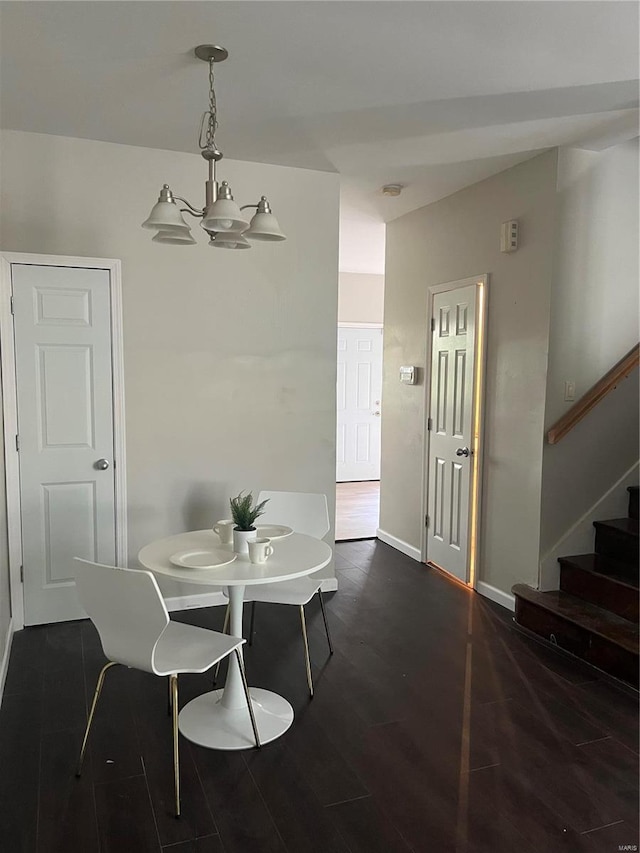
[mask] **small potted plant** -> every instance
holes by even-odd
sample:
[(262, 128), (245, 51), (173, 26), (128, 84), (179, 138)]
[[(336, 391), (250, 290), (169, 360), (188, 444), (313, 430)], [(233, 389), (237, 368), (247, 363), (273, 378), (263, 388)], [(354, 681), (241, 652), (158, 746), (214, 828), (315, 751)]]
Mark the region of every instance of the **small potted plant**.
[(263, 514), (265, 504), (269, 501), (267, 499), (257, 504), (253, 505), (253, 496), (251, 492), (245, 495), (241, 492), (238, 496), (230, 499), (231, 514), (235, 525), (233, 532), (233, 551), (239, 554), (248, 554), (247, 540), (257, 535), (254, 523), (259, 516)]

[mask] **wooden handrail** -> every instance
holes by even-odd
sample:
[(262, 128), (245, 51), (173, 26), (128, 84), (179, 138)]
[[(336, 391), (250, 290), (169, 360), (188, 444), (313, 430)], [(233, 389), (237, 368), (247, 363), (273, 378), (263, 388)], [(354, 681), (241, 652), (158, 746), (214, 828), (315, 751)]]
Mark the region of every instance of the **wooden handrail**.
[(614, 390), (619, 382), (626, 378), (640, 362), (640, 344), (637, 344), (597, 383), (566, 412), (547, 432), (547, 439), (550, 444), (556, 444), (588, 414), (610, 391)]

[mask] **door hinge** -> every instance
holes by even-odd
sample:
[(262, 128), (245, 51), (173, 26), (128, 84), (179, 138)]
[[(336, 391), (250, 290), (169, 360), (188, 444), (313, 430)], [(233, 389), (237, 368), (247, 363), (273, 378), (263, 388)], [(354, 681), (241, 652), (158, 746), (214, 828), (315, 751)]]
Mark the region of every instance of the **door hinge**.
[(435, 331), (436, 323), (435, 318), (432, 317), (431, 320), (431, 331), (433, 332)]
[(20, 448), (20, 441), (18, 433), (17, 435), (16, 433), (15, 440), (16, 451), (19, 452)]
[(12, 294), (10, 297), (10, 312), (13, 316), (15, 312), (14, 309), (14, 298)]
[(425, 527), (429, 527), (429, 514), (425, 515)]
[(432, 429), (432, 419), (433, 418), (429, 417), (427, 423), (427, 427), (428, 431), (431, 431)]
[(24, 567), (22, 564), (20, 567), (20, 582), (23, 583), (24, 583)]

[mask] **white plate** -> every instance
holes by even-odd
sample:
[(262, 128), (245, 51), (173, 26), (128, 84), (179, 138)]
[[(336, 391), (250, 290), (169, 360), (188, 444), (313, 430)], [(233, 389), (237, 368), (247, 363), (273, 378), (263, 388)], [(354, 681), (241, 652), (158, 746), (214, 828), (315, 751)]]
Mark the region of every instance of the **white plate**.
[(256, 527), (256, 537), (264, 538), (277, 539), (283, 538), (292, 534), (294, 530), (290, 527), (282, 525), (262, 525), (258, 524)]
[(236, 554), (230, 551), (214, 550), (189, 550), (177, 552), (169, 558), (171, 563), (176, 566), (181, 568), (204, 569), (210, 569), (219, 567), (230, 563), (236, 559)]

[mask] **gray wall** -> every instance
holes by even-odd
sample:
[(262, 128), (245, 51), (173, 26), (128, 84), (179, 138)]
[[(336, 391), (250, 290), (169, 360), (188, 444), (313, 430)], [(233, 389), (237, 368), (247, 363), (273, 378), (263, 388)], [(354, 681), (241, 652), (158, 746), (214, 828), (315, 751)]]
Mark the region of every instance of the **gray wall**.
[(165, 246), (151, 243), (152, 233), (139, 228), (164, 182), (194, 203), (202, 204), (207, 166), (195, 155), (29, 133), (5, 132), (2, 137), (2, 249), (12, 251), (118, 258), (122, 259), (130, 562), (134, 563), (140, 547), (153, 539), (189, 529), (203, 528), (228, 515), (228, 498), (243, 489), (286, 489), (327, 493), (333, 520), (335, 492), (335, 400), (339, 182), (335, 174), (222, 160), (218, 178), (229, 180), (239, 204), (253, 202), (266, 193), (289, 239), (283, 243), (257, 243), (249, 252), (209, 249), (203, 232), (196, 246)]
[[(576, 385), (576, 401), (639, 341), (638, 240), (638, 139), (598, 152), (561, 148), (558, 165), (558, 224), (554, 260), (545, 425), (547, 429), (573, 405), (564, 400), (564, 382), (571, 379)], [(544, 557), (577, 521), (638, 460), (638, 375), (637, 370), (557, 445), (544, 445), (540, 556)], [(547, 577), (543, 582), (546, 587), (554, 586), (554, 578)]]
[[(425, 426), (425, 385), (409, 386), (399, 384), (398, 369), (401, 364), (426, 365), (427, 326), (427, 288), (432, 285), (486, 273), (490, 275), (489, 289), (483, 497), (479, 580), (509, 594), (514, 582), (536, 583), (538, 571), (543, 426), (545, 405), (550, 291), (555, 219), (557, 151), (553, 150), (387, 224), (385, 295), (385, 359), (383, 397), (381, 498), (381, 530), (419, 549), (423, 525), (423, 450)], [(499, 252), (501, 222), (514, 218), (520, 221), (521, 241), (519, 251), (507, 255)]]

